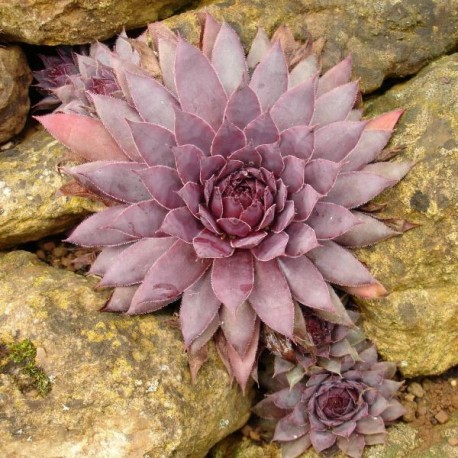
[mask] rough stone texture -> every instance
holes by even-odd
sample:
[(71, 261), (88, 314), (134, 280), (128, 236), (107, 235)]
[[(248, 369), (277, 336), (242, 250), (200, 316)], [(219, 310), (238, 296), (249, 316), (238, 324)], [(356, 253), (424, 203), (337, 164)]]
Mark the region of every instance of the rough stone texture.
[(203, 457), (212, 445), (243, 425), (249, 414), (252, 396), (243, 397), (237, 385), (229, 386), (229, 377), (212, 346), (209, 360), (198, 375), (196, 384), (192, 385), (180, 333), (170, 314), (163, 313), (134, 317), (97, 313), (108, 295), (92, 291), (96, 281), (43, 265), (33, 254), (18, 251), (0, 255), (0, 337), (2, 343), (30, 339), (38, 350), (36, 360), (53, 382), (51, 392), (43, 398), (31, 391), (19, 391), (12, 376), (7, 373), (0, 374), (0, 421), (2, 456), (20, 458), (33, 456), (42, 457), (136, 458), (148, 455), (155, 458)]
[[(311, 32), (314, 38), (324, 37), (327, 41), (323, 56), (323, 68), (326, 69), (335, 64), (351, 52), (354, 59), (354, 76), (360, 78), (363, 91), (369, 92), (379, 88), (386, 77), (399, 77), (415, 73), (432, 59), (457, 48), (458, 44), (458, 0), (380, 0), (376, 1), (358, 0), (349, 1), (345, 0), (280, 0), (273, 2), (262, 0), (204, 0), (199, 5), (198, 10), (207, 10), (221, 20), (227, 20), (242, 36), (243, 42), (247, 46), (255, 35), (258, 26), (263, 26), (270, 35), (282, 22), (291, 27), (297, 38), (305, 39), (304, 26)], [(196, 40), (198, 36), (198, 23), (193, 10), (169, 19), (165, 22)]]
[(5, 142), (21, 131), (25, 124), (30, 106), (29, 95), (29, 86), (32, 80), (32, 74), (24, 54), (19, 46), (12, 46), (2, 47), (0, 44), (0, 144)]
[(407, 146), (401, 157), (416, 161), (416, 165), (399, 185), (382, 195), (377, 201), (389, 203), (381, 216), (407, 219), (421, 225), (401, 236), (378, 244), (371, 248), (359, 250), (358, 257), (370, 266), (373, 273), (391, 293), (387, 298), (374, 301), (358, 301), (362, 306), (365, 330), (384, 358), (400, 362), (400, 369), (406, 377), (441, 373), (458, 363), (458, 244), (458, 179), (458, 144), (456, 134), (458, 130), (458, 106), (455, 101), (458, 91), (458, 53), (432, 63), (411, 80), (390, 90), (385, 94), (368, 104), (368, 114), (372, 115), (403, 106), (406, 110), (392, 139), (391, 146)]
[(58, 174), (57, 167), (64, 159), (66, 154), (66, 149), (41, 128), (31, 128), (26, 132), (25, 137), (19, 145), (6, 150), (0, 151), (0, 249), (16, 244), (39, 239), (45, 236), (63, 231), (72, 227), (87, 213), (101, 208), (101, 205), (86, 199), (71, 197), (59, 197), (55, 195), (66, 179)]
[(191, 0), (22, 0), (0, 0), (0, 34), (4, 39), (42, 45), (79, 44), (106, 39), (121, 31), (124, 26), (128, 29), (142, 27), (151, 22), (166, 18), (185, 5)]

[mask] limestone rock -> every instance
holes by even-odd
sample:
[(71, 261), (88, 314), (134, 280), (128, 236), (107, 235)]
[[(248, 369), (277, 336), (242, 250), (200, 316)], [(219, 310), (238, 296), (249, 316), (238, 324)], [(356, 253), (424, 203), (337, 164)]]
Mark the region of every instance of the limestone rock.
[(6, 142), (12, 137), (20, 132), (24, 127), (30, 107), (29, 94), (29, 86), (32, 80), (32, 75), (24, 54), (19, 46), (10, 46), (4, 47), (0, 45), (0, 144)]
[(65, 159), (66, 149), (41, 128), (31, 128), (26, 132), (24, 140), (16, 146), (6, 150), (0, 151), (0, 249), (16, 244), (39, 239), (45, 236), (63, 231), (72, 227), (89, 212), (99, 209), (100, 205), (86, 199), (71, 197), (59, 197), (55, 195), (66, 179), (60, 176), (57, 170), (57, 165)]
[[(2, 434), (2, 456), (22, 458), (33, 456), (40, 457), (136, 458), (147, 455), (156, 458), (204, 457), (212, 445), (243, 425), (249, 415), (251, 396), (243, 397), (237, 385), (229, 386), (229, 378), (213, 347), (208, 361), (199, 372), (195, 386), (191, 382), (181, 336), (172, 316), (166, 313), (131, 317), (98, 312), (108, 294), (93, 291), (94, 280), (46, 266), (30, 253), (17, 251), (0, 255), (0, 350), (0, 430)], [(15, 361), (21, 360), (20, 349), (29, 349), (27, 338), (36, 348), (35, 364), (43, 370), (52, 383), (52, 390), (42, 398), (35, 390), (22, 386), (22, 392), (17, 385), (18, 373), (1, 369), (1, 354), (11, 341), (15, 342)]]
[(365, 330), (385, 359), (399, 361), (401, 370), (406, 377), (441, 373), (458, 363), (458, 244), (458, 179), (458, 144), (456, 134), (458, 130), (458, 106), (455, 101), (458, 90), (458, 53), (440, 59), (424, 69), (410, 81), (394, 87), (385, 94), (368, 104), (368, 116), (398, 108), (406, 109), (391, 142), (392, 147), (404, 145), (406, 149), (401, 158), (415, 161), (416, 165), (401, 183), (379, 197), (378, 201), (388, 203), (381, 217), (401, 218), (421, 225), (402, 235), (358, 251), (358, 257), (369, 266), (372, 272), (392, 293), (384, 299), (371, 301), (359, 301), (363, 311)]
[[(400, 77), (415, 73), (432, 59), (455, 49), (458, 41), (458, 0), (381, 0), (374, 2), (363, 0), (333, 0), (324, 2), (320, 0), (280, 0), (273, 2), (245, 0), (203, 0), (197, 10), (207, 10), (221, 20), (227, 20), (241, 35), (246, 47), (255, 36), (258, 26), (264, 27), (269, 36), (282, 22), (291, 27), (297, 38), (305, 39), (304, 27), (311, 33), (315, 39), (322, 37), (326, 39), (323, 57), (323, 69), (326, 70), (352, 52), (354, 60), (354, 76), (361, 79), (361, 84), (364, 91), (369, 92), (379, 88), (386, 77)], [(198, 22), (195, 16), (195, 11), (190, 11), (168, 19), (165, 23), (197, 41), (198, 35)]]
[(9, 0), (0, 2), (0, 36), (9, 40), (42, 45), (79, 44), (106, 39), (121, 31), (123, 27), (127, 29), (142, 27), (148, 23), (168, 17), (180, 8), (187, 4), (191, 0), (157, 0), (153, 1), (135, 0)]

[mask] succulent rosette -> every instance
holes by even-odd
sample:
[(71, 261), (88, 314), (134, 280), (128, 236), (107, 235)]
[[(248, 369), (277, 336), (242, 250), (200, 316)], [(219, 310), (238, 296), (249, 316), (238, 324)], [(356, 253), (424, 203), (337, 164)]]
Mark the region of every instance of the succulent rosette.
[[(110, 207), (84, 220), (69, 237), (70, 242), (87, 247), (104, 247), (90, 272), (103, 277), (100, 286), (116, 288), (105, 310), (135, 314), (153, 312), (181, 297), (180, 320), (186, 346), (194, 354), (221, 328), (228, 362), (240, 384), (244, 387), (255, 362), (261, 321), (280, 334), (293, 339), (295, 300), (312, 309), (336, 313), (328, 286), (333, 283), (354, 293), (375, 298), (386, 291), (346, 247), (369, 245), (397, 233), (376, 219), (355, 209), (393, 185), (409, 170), (411, 163), (371, 163), (387, 143), (402, 111), (395, 111), (370, 120), (360, 120), (361, 112), (353, 109), (358, 96), (358, 82), (352, 81), (350, 56), (319, 78), (319, 60), (309, 44), (298, 46), (284, 27), (272, 44), (262, 31), (258, 32), (247, 58), (238, 36), (230, 26), (205, 15), (199, 49), (159, 24), (149, 28), (161, 75), (155, 78), (111, 52), (112, 66), (122, 97), (112, 97), (92, 90), (84, 93), (95, 109), (91, 116), (58, 112), (38, 118), (45, 128), (86, 163), (64, 170), (78, 182), (111, 203)], [(145, 37), (137, 41), (145, 47)]]
[(291, 388), (285, 382), (284, 387), (269, 395), (254, 407), (254, 412), (261, 417), (276, 421), (275, 432), (272, 439), (281, 442), (283, 458), (295, 458), (312, 446), (318, 452), (340, 450), (352, 458), (360, 458), (365, 446), (384, 443), (386, 436), (386, 426), (401, 416), (405, 410), (396, 398), (396, 392), (403, 383), (392, 380), (397, 366), (391, 362), (378, 362), (375, 347), (366, 344), (364, 348), (360, 349), (359, 359), (356, 363), (348, 356), (344, 358), (341, 375), (324, 370), (304, 379)]

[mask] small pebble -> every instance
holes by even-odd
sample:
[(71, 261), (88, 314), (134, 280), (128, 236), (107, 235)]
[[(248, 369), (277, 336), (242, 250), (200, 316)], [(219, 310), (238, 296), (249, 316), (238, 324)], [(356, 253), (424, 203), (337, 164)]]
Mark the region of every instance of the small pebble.
[(415, 396), (412, 394), (406, 394), (404, 397), (406, 401), (413, 402), (415, 400)]
[(448, 439), (448, 441), (449, 445), (453, 446), (457, 446), (458, 444), (458, 437), (452, 437)]
[(441, 424), (442, 424), (446, 423), (449, 419), (450, 418), (448, 414), (443, 410), (441, 410), (435, 415), (435, 419)]
[(53, 241), (50, 241), (43, 243), (41, 246), (42, 249), (46, 251), (52, 252), (55, 247), (55, 243)]
[(456, 387), (457, 385), (457, 381), (456, 379), (452, 379), (451, 378), (450, 383), (452, 387)]
[(407, 391), (412, 394), (416, 397), (421, 398), (423, 397), (425, 393), (423, 388), (419, 383), (415, 382), (413, 382), (408, 386)]
[(38, 258), (44, 260), (46, 259), (46, 255), (44, 251), (40, 249), (36, 251), (36, 254)]
[(424, 406), (420, 405), (417, 409), (417, 414), (420, 418), (420, 416), (425, 416), (428, 412), (428, 410), (426, 406)]
[(411, 402), (407, 401), (403, 403), (403, 405), (406, 410), (405, 414), (403, 416), (403, 420), (408, 423), (412, 422), (415, 420), (416, 416), (415, 417), (416, 407), (417, 407), (415, 402)]
[(53, 256), (57, 257), (61, 257), (65, 255), (67, 252), (67, 248), (66, 248), (63, 246), (58, 246), (54, 248), (52, 252)]

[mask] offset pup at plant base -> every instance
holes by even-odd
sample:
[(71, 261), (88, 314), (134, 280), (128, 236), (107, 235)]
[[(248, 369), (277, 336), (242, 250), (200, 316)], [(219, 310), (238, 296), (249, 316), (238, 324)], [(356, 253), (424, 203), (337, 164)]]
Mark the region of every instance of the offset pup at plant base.
[[(358, 82), (352, 82), (350, 56), (319, 78), (319, 59), (313, 52), (311, 43), (299, 46), (286, 28), (279, 28), (272, 43), (260, 29), (246, 58), (237, 34), (226, 23), (220, 24), (207, 14), (203, 19), (200, 49), (193, 46), (160, 24), (151, 24), (148, 34), (135, 41), (122, 38), (146, 63), (141, 68), (116, 50), (111, 53), (116, 82), (122, 92), (115, 97), (89, 91), (85, 93), (90, 105), (86, 114), (55, 113), (38, 118), (45, 128), (86, 163), (64, 170), (93, 194), (110, 203), (109, 208), (86, 219), (67, 240), (85, 247), (104, 247), (90, 272), (103, 277), (99, 286), (116, 288), (104, 310), (134, 314), (154, 312), (181, 297), (180, 320), (185, 343), (197, 368), (205, 359), (205, 345), (214, 335), (221, 355), (241, 386), (245, 387), (256, 361), (261, 322), (282, 335), (294, 340), (295, 301), (317, 311), (327, 312), (330, 321), (342, 322), (345, 312), (337, 297), (332, 297), (328, 284), (335, 284), (353, 294), (374, 298), (387, 292), (346, 247), (366, 246), (398, 233), (365, 212), (354, 210), (399, 181), (412, 166), (407, 162), (374, 162), (386, 144), (402, 111), (394, 111), (370, 120), (361, 120), (361, 111), (353, 108), (358, 98)], [(154, 53), (147, 45), (151, 40)]]

